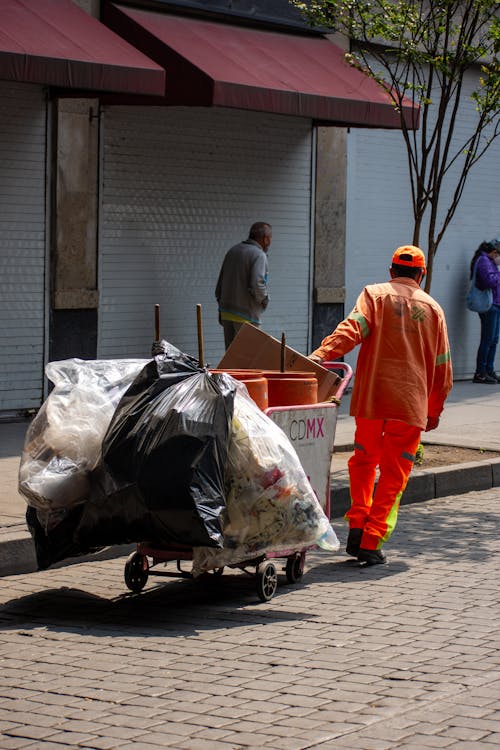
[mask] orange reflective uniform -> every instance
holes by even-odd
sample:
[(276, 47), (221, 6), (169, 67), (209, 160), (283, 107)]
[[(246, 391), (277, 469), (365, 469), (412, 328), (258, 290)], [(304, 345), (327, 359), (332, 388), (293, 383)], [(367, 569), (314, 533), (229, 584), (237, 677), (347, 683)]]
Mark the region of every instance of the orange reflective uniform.
[(400, 277), (387, 282), (366, 286), (348, 317), (338, 325), (334, 332), (323, 340), (320, 347), (313, 352), (324, 360), (335, 360), (361, 344), (351, 402), (350, 415), (373, 419), (395, 419), (425, 429), (428, 415), (437, 416), (441, 415), (445, 400), (452, 386), (452, 369), (446, 324), (442, 308), (410, 278)]
[[(416, 451), (420, 440), (420, 429), (397, 420), (367, 419), (356, 417), (355, 450), (348, 463), (350, 482), (351, 508), (346, 514), (350, 527), (363, 529), (361, 548), (370, 550), (379, 549), (390, 537), (396, 525), (401, 497), (405, 489), (414, 463)], [(373, 495), (375, 484), (377, 465), (380, 471), (375, 497)]]
[[(425, 429), (428, 416), (439, 417), (452, 384), (452, 366), (445, 318), (441, 307), (410, 278), (399, 277), (387, 282), (365, 287), (351, 312), (313, 353), (323, 360), (335, 360), (361, 344), (351, 401), (350, 414), (356, 417), (355, 452), (349, 462), (352, 507), (347, 514), (351, 528), (364, 528), (361, 547), (365, 549), (378, 549), (389, 536), (395, 526), (400, 497), (406, 486), (420, 437), (420, 430)], [(377, 465), (381, 471), (374, 505), (373, 491)]]

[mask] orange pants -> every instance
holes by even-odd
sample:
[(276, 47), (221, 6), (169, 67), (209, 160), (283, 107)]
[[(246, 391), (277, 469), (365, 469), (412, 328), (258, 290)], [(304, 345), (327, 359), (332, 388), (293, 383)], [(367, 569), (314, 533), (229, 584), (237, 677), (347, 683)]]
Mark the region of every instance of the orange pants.
[[(421, 434), (421, 429), (396, 420), (368, 419), (356, 417), (355, 446), (354, 453), (348, 462), (350, 482), (351, 507), (345, 516), (349, 523), (350, 528), (363, 528), (363, 533), (360, 546), (364, 549), (377, 550), (388, 540), (396, 525), (400, 501), (412, 469)], [(377, 466), (379, 470), (379, 477), (375, 493), (374, 491)]]

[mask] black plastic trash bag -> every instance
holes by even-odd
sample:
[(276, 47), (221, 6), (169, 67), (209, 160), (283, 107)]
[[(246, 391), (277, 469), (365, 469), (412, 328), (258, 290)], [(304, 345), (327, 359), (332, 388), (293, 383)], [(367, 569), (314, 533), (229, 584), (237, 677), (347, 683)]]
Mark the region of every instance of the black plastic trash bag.
[[(228, 375), (211, 373), (199, 370), (180, 380), (172, 370), (168, 355), (161, 355), (146, 367), (127, 392), (118, 406), (103, 442), (103, 461), (110, 473), (119, 481), (136, 486), (138, 491), (133, 498), (133, 509), (123, 508), (123, 515), (129, 517), (135, 539), (159, 546), (173, 543), (191, 546), (207, 545), (211, 547), (222, 547), (222, 515), (225, 509), (225, 471), (236, 384)], [(143, 506), (138, 505), (138, 498), (142, 498)]]

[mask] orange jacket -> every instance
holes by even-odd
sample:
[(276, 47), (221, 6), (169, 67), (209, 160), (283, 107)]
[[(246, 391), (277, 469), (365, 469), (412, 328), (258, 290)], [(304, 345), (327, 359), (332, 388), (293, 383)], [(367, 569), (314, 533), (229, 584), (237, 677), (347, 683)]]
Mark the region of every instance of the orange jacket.
[(357, 365), (350, 410), (351, 415), (372, 419), (395, 419), (425, 429), (428, 416), (437, 417), (441, 414), (445, 400), (452, 387), (452, 368), (446, 323), (443, 311), (437, 302), (420, 288), (414, 279), (399, 277), (388, 282), (366, 286), (359, 296), (353, 310), (321, 344), (314, 354), (324, 360), (335, 360), (361, 344)]

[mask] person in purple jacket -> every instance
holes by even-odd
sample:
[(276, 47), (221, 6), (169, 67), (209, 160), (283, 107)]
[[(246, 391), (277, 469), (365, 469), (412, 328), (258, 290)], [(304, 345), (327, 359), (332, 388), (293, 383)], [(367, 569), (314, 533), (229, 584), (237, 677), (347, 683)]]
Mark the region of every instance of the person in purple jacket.
[(500, 238), (486, 242), (482, 242), (476, 251), (471, 262), (470, 279), (476, 266), (476, 286), (480, 289), (492, 288), (493, 298), (493, 304), (487, 312), (479, 313), (481, 325), (480, 343), (477, 354), (476, 369), (473, 379), (474, 383), (496, 384), (500, 383), (500, 376), (496, 374), (494, 365), (497, 346), (499, 338), (500, 320)]

